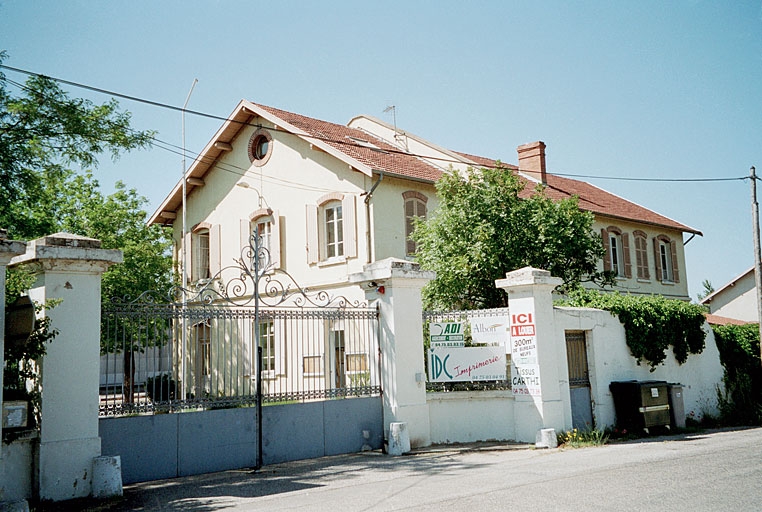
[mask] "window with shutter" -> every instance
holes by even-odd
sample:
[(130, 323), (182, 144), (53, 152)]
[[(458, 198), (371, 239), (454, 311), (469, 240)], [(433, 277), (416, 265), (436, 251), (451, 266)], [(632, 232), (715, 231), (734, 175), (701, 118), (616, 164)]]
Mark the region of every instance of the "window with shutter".
[(357, 256), (356, 215), (355, 196), (338, 193), (331, 193), (320, 198), (316, 205), (307, 205), (307, 254), (309, 263), (338, 261)]
[(419, 192), (411, 191), (403, 193), (405, 222), (405, 244), (406, 242), (405, 252), (407, 256), (413, 256), (417, 249), (416, 244), (411, 237), (415, 227), (416, 219), (425, 219), (427, 214), (427, 197)]
[(637, 278), (646, 280), (650, 279), (648, 264), (648, 258), (647, 237), (645, 233), (640, 231), (633, 232), (635, 247), (636, 260), (637, 274)]

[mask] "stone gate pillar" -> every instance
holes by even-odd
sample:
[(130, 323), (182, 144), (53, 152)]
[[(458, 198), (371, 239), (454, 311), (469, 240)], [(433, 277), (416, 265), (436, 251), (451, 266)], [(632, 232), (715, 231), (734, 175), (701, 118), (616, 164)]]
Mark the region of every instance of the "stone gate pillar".
[(424, 353), (421, 291), (424, 285), (436, 276), (433, 272), (421, 271), (418, 264), (404, 260), (389, 258), (365, 266), (364, 272), (351, 275), (350, 282), (360, 284), (365, 291), (368, 301), (378, 303), (380, 311), (381, 378), (383, 393), (385, 437), (389, 439), (390, 423), (403, 422), (407, 424), (411, 448), (431, 445), (429, 414), (426, 399), (426, 381)]
[(91, 494), (93, 459), (101, 455), (101, 444), (98, 432), (98, 420), (101, 293), (101, 276), (111, 265), (122, 261), (122, 251), (100, 249), (100, 241), (64, 233), (59, 233), (28, 242), (26, 253), (13, 259), (10, 264), (28, 267), (38, 275), (30, 294), (31, 299), (41, 303), (51, 299), (61, 299), (61, 303), (44, 313), (51, 318), (51, 327), (59, 331), (40, 363), (42, 392), (40, 439), (36, 468), (40, 499), (58, 501), (87, 496)]
[(496, 280), (496, 287), (507, 290), (509, 302), (512, 381), (512, 387), (515, 400), (516, 436), (518, 441), (535, 441), (537, 432), (544, 428), (554, 428), (558, 432), (567, 429), (566, 418), (571, 418), (571, 411), (564, 411), (567, 406), (562, 399), (561, 377), (567, 364), (565, 342), (555, 329), (552, 291), (563, 282), (560, 278), (551, 277), (550, 272), (529, 267), (507, 273), (505, 279)]

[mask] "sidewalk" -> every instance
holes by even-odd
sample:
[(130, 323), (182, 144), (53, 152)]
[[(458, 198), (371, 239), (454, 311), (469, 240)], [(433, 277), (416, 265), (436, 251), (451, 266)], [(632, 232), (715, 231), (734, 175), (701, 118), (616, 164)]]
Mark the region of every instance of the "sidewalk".
[[(278, 510), (278, 497), (290, 493), (292, 506), (295, 493), (302, 493), (304, 510), (316, 509), (310, 497), (310, 491), (332, 487), (342, 487), (342, 501), (351, 500), (354, 492), (359, 493), (353, 497), (361, 502), (368, 497), (355, 490), (368, 483), (426, 472), (439, 473), (453, 466), (455, 457), (462, 454), (529, 450), (534, 445), (510, 443), (484, 442), (479, 443), (452, 445), (439, 445), (415, 450), (398, 458), (376, 451), (326, 457), (265, 466), (259, 470), (242, 469), (133, 484), (124, 487), (124, 497), (107, 500), (73, 500), (69, 502), (45, 504), (33, 509), (40, 511), (195, 511), (267, 509)], [(336, 510), (346, 510), (345, 506), (337, 506)]]

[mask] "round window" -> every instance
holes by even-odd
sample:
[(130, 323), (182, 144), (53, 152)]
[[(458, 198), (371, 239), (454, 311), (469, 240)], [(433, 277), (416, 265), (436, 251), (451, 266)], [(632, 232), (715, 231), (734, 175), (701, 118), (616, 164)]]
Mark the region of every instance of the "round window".
[(253, 165), (260, 166), (264, 165), (270, 157), (272, 150), (272, 137), (269, 132), (263, 129), (258, 129), (251, 137), (249, 143), (249, 158)]

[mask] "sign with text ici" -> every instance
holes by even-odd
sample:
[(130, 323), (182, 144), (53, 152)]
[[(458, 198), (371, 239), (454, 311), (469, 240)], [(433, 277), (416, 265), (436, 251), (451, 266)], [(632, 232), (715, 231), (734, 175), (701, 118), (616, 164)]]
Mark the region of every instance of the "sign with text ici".
[(502, 380), (506, 380), (506, 362), (504, 348), (499, 346), (484, 347), (436, 348), (429, 348), (428, 367), (429, 382), (452, 382)]
[(462, 322), (442, 322), (438, 323), (429, 323), (430, 347), (463, 347), (465, 343), (464, 326)]
[(530, 301), (517, 301), (510, 306), (510, 339), (512, 364), (511, 365), (511, 377), (512, 391), (514, 395), (520, 395), (541, 396), (539, 360), (538, 362), (537, 343), (534, 304)]

